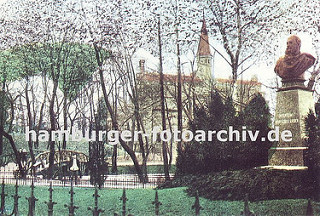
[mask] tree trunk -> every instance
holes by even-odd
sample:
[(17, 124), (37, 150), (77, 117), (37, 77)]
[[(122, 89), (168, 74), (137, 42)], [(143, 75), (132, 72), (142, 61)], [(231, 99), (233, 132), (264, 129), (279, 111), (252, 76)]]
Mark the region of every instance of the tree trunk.
[[(46, 103), (47, 95), (47, 90), (46, 75), (43, 75), (44, 94), (44, 96), (41, 106), (39, 114), (39, 120), (37, 130), (37, 134), (39, 134), (39, 132), (41, 129), (43, 120), (43, 116), (44, 108)], [(36, 149), (39, 148), (39, 142), (38, 135), (35, 143), (35, 147)]]
[(112, 162), (112, 171), (111, 169), (112, 174), (116, 174), (118, 173), (117, 164), (117, 145), (114, 145), (113, 147)]
[(16, 159), (16, 161), (18, 165), (20, 173), (20, 176), (24, 178), (26, 174), (21, 162), (21, 158), (19, 153), (17, 149), (14, 141), (11, 135), (2, 130), (1, 131), (1, 132), (4, 136), (5, 137), (8, 139), (10, 143)]
[[(171, 140), (170, 143), (170, 147), (168, 149), (169, 160), (168, 163), (169, 171), (170, 169), (172, 164), (173, 158), (173, 140)], [(171, 121), (169, 115), (168, 106), (166, 102), (165, 106), (166, 104), (166, 111), (167, 119), (169, 126), (171, 134), (173, 134), (172, 126)]]
[[(31, 108), (30, 103), (29, 96), (28, 85), (29, 87), (29, 82), (27, 79), (27, 82), (25, 90), (25, 95), (27, 108), (28, 124), (29, 127), (32, 131), (34, 128), (34, 124), (32, 120)], [(34, 173), (34, 169), (33, 165), (35, 164), (35, 158), (33, 150), (33, 142), (31, 138), (32, 137), (29, 137), (28, 146), (32, 164), (31, 169), (32, 169), (32, 173)]]
[(4, 154), (3, 153), (3, 135), (2, 131), (4, 131), (4, 123), (5, 121), (4, 116), (4, 112), (5, 112), (2, 108), (0, 111), (0, 155)]
[[(106, 89), (104, 79), (102, 65), (103, 67), (103, 63), (101, 59), (100, 58), (100, 54), (99, 49), (95, 43), (94, 45), (96, 57), (98, 63), (99, 69), (99, 75), (103, 93), (104, 99), (109, 113), (111, 118), (113, 130), (119, 131), (118, 122), (117, 122), (115, 114), (110, 102), (108, 98), (108, 94)], [(142, 170), (139, 164), (136, 156), (135, 153), (124, 141), (120, 139), (119, 141), (121, 145), (131, 158), (133, 162), (137, 173), (141, 182), (145, 182), (145, 181)]]
[(0, 155), (4, 154), (3, 153), (3, 133), (2, 132), (4, 129), (2, 124), (0, 124)]
[[(159, 50), (160, 70), (160, 88), (161, 108), (162, 126), (162, 130), (165, 131), (166, 131), (166, 124), (165, 105), (164, 86), (164, 79), (163, 68), (162, 55), (162, 51), (160, 23), (160, 16), (158, 19), (158, 36)], [(166, 141), (162, 140), (162, 152), (163, 156), (164, 172), (166, 181), (170, 181), (169, 168), (168, 164), (167, 145)]]
[[(45, 98), (41, 105), (39, 116), (39, 120), (37, 129), (37, 133), (38, 135), (40, 130), (41, 130), (43, 119), (43, 112), (46, 100)], [(39, 148), (39, 141), (38, 136), (37, 136), (35, 144), (35, 147), (36, 149)], [(46, 96), (45, 97), (46, 99)]]
[[(138, 139), (141, 153), (143, 161), (142, 164), (142, 170), (144, 174), (144, 178), (146, 182), (148, 181), (147, 168), (147, 156), (144, 145), (143, 139), (141, 135), (140, 133)], [(137, 117), (140, 119), (137, 119), (137, 130), (140, 131), (141, 131), (141, 120), (139, 115), (137, 112)], [(142, 131), (144, 131), (143, 129)]]
[[(64, 96), (63, 111), (63, 116), (64, 126), (64, 130), (67, 131), (67, 111), (68, 113), (67, 106), (67, 94), (68, 93), (64, 92)], [(66, 136), (64, 133), (63, 138), (63, 142), (62, 149), (66, 149)]]
[(181, 76), (181, 64), (180, 55), (179, 36), (179, 31), (177, 26), (176, 29), (176, 37), (177, 55), (177, 68), (178, 72), (177, 89), (177, 101), (178, 119), (178, 131), (180, 131), (180, 133), (178, 135), (178, 144), (177, 149), (178, 147), (178, 152), (182, 153), (182, 143), (181, 139), (182, 127), (182, 95)]
[[(0, 105), (3, 107), (0, 110), (0, 155), (4, 154), (3, 153), (3, 134), (5, 121), (4, 117), (5, 119), (5, 110), (4, 105)], [(5, 85), (6, 81), (4, 80), (2, 84), (2, 91), (0, 91), (1, 95), (0, 96), (4, 98), (0, 98), (3, 100), (4, 100), (5, 94)], [(1, 102), (4, 103), (4, 101)]]
[(53, 92), (52, 93), (52, 97), (50, 101), (49, 111), (50, 119), (50, 124), (51, 126), (49, 134), (49, 146), (50, 150), (49, 157), (49, 162), (48, 175), (48, 179), (52, 179), (54, 174), (53, 172), (54, 170), (54, 163), (55, 145), (55, 141), (51, 141), (52, 139), (52, 131), (56, 130), (56, 122), (54, 108), (55, 98), (57, 91), (58, 86), (58, 82), (54, 82)]

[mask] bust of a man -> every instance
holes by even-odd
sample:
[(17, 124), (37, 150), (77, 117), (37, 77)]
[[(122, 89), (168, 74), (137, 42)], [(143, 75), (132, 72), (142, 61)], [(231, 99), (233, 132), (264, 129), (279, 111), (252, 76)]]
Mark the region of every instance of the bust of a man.
[(304, 72), (312, 66), (315, 62), (315, 58), (310, 54), (306, 53), (302, 53), (300, 52), (301, 42), (300, 38), (294, 35), (288, 38), (287, 43), (287, 47), (285, 52), (285, 56), (280, 58), (277, 62), (274, 70), (282, 79), (282, 81), (299, 80), (304, 80)]

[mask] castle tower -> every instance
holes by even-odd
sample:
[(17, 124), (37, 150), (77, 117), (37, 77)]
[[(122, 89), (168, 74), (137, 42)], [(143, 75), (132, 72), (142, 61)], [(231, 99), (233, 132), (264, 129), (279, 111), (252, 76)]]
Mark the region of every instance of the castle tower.
[(198, 47), (197, 56), (197, 69), (196, 76), (201, 79), (210, 81), (212, 78), (212, 74), (211, 57), (209, 41), (208, 32), (206, 27), (206, 23), (204, 18), (203, 16), (202, 25), (200, 39)]

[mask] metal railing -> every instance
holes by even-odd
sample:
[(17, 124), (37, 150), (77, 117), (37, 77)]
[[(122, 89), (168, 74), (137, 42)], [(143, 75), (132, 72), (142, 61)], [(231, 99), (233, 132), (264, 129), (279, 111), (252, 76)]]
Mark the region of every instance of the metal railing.
[[(132, 174), (123, 174), (119, 175), (107, 175), (102, 188), (124, 188), (128, 189), (143, 188), (154, 188), (161, 184), (165, 182), (165, 176), (161, 174), (152, 174), (148, 175), (148, 183), (141, 183), (139, 179), (138, 175)], [(5, 184), (16, 184), (16, 181), (20, 185), (31, 185), (33, 181), (35, 186), (48, 186), (51, 184), (54, 186), (70, 187), (71, 183), (71, 179), (68, 177), (61, 179), (56, 179), (50, 180), (42, 178), (42, 176), (28, 176), (24, 179), (16, 179), (12, 173), (8, 172), (0, 172), (0, 177), (1, 181), (3, 180)], [(90, 182), (90, 176), (82, 176), (73, 181), (76, 187), (95, 187)]]

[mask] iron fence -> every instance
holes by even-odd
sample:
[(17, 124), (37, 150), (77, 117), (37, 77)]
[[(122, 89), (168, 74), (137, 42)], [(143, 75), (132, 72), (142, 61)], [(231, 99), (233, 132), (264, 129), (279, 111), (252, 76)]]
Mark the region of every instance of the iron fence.
[[(18, 180), (16, 180), (14, 196), (12, 194), (14, 206), (13, 210), (8, 212), (6, 208), (6, 197), (9, 195), (5, 193), (5, 187), (6, 185), (3, 180), (1, 188), (1, 198), (0, 215), (4, 216), (19, 215), (19, 205), (21, 196), (19, 196), (19, 189)], [(70, 202), (67, 204), (63, 204), (66, 209), (66, 213), (68, 210), (68, 215), (71, 216), (77, 215), (76, 211), (79, 207), (75, 205), (74, 198), (76, 196), (74, 190), (74, 186), (72, 182), (71, 182), (69, 194), (70, 198)], [(34, 194), (34, 189), (35, 187), (33, 181), (31, 181), (31, 192), (29, 197), (27, 197), (28, 205), (28, 216), (34, 216), (35, 214), (36, 202), (39, 201)], [(90, 206), (86, 209), (91, 212), (93, 216), (98, 216), (106, 210), (100, 208), (98, 200), (100, 196), (99, 191), (96, 186), (93, 196), (94, 202), (94, 206)], [(59, 204), (53, 201), (53, 194), (52, 196), (54, 190), (51, 182), (48, 190), (49, 192), (49, 200), (44, 202), (47, 206), (47, 212), (48, 216), (52, 216), (54, 212), (54, 205)], [(113, 216), (123, 215), (121, 216), (132, 215), (128, 214), (127, 203), (128, 200), (125, 187), (119, 201), (123, 204), (122, 205), (121, 209), (119, 209), (120, 214), (114, 212)], [(154, 214), (159, 216), (159, 210), (161, 203), (159, 200), (157, 189), (155, 192), (155, 200), (149, 203), (154, 206)], [(197, 195), (195, 204), (192, 208), (198, 209), (195, 212), (197, 216), (200, 212), (199, 198)]]
[[(108, 175), (106, 178), (102, 187), (105, 188), (124, 188), (128, 189), (145, 188), (154, 188), (161, 184), (165, 182), (165, 176), (161, 174), (152, 174), (148, 175), (148, 183), (141, 183), (139, 179), (138, 175), (132, 174), (122, 174), (120, 175)], [(16, 181), (20, 185), (32, 185), (32, 181), (35, 186), (49, 186), (51, 182), (53, 186), (70, 187), (71, 183), (70, 178), (60, 179), (56, 179), (50, 180), (42, 178), (42, 176), (28, 176), (23, 179), (17, 179), (9, 172), (0, 172), (0, 179), (2, 179), (5, 184), (16, 184)], [(82, 176), (73, 181), (77, 187), (95, 187), (90, 182), (90, 176)], [(173, 176), (171, 174), (171, 179)]]
[[(74, 187), (95, 187), (90, 184), (90, 180), (89, 176), (83, 176), (77, 179), (73, 179), (57, 180), (59, 179), (50, 180), (44, 179), (40, 176), (28, 176), (24, 179), (16, 179), (14, 176), (12, 171), (8, 171), (0, 170), (0, 178), (2, 182), (0, 198), (1, 198), (0, 215), (6, 216), (11, 215), (19, 215), (19, 204), (21, 204), (19, 193), (19, 185), (25, 185), (30, 186), (30, 196), (26, 197), (28, 204), (28, 216), (34, 216), (36, 211), (35, 210), (38, 199), (34, 196), (34, 188), (38, 186), (44, 187), (48, 187), (49, 195), (48, 201), (42, 202), (42, 205), (47, 205), (47, 215), (52, 216), (54, 212), (54, 206), (60, 201), (52, 199), (53, 190), (53, 186), (69, 187), (70, 202), (67, 204), (64, 203), (64, 207), (69, 216), (73, 216), (78, 214), (77, 211), (78, 207), (74, 201), (74, 197), (77, 196), (74, 191)], [(121, 213), (114, 212), (114, 215), (131, 215), (127, 208), (128, 199), (126, 193), (126, 189), (145, 188), (156, 188), (157, 186), (165, 181), (165, 176), (161, 174), (149, 174), (148, 177), (149, 182), (144, 184), (140, 182), (137, 175), (129, 174), (123, 174), (119, 175), (109, 175), (103, 185), (104, 188), (119, 188), (124, 189), (119, 201), (122, 207), (117, 211)], [(96, 186), (93, 195), (94, 205), (88, 206), (87, 210), (94, 216), (98, 216), (105, 211), (104, 209), (99, 207), (99, 191)], [(194, 215), (200, 215), (200, 212), (204, 209), (200, 202), (198, 193), (197, 191), (195, 198), (194, 204), (188, 207), (192, 209)], [(150, 205), (154, 205), (154, 215), (159, 215), (161, 203), (161, 198), (159, 198), (157, 190), (155, 190), (155, 196), (154, 201), (150, 200)], [(244, 201), (244, 207), (243, 211), (239, 212), (240, 215), (251, 216), (255, 215), (249, 209), (248, 195)], [(6, 192), (5, 188), (7, 184), (15, 185), (14, 194), (9, 196)], [(306, 211), (306, 215), (313, 215), (313, 209), (310, 199)], [(10, 199), (13, 204), (11, 209), (6, 208), (6, 200)]]
[[(8, 212), (6, 208), (6, 197), (9, 195), (5, 193), (5, 184), (3, 179), (1, 188), (1, 192), (0, 196), (1, 198), (0, 215), (4, 216), (19, 215), (19, 200), (22, 196), (19, 196), (19, 189), (18, 180), (16, 181), (14, 193), (13, 198), (13, 210)], [(65, 212), (68, 212), (68, 216), (73, 216), (78, 214), (77, 210), (79, 207), (75, 204), (74, 199), (76, 195), (74, 191), (74, 186), (72, 182), (71, 182), (69, 194), (70, 198), (70, 202), (68, 204), (64, 204)], [(30, 196), (26, 198), (28, 202), (28, 216), (34, 216), (35, 214), (36, 202), (39, 201), (34, 194), (34, 189), (35, 187), (33, 181), (31, 181), (30, 191)], [(101, 206), (99, 208), (99, 191), (96, 186), (93, 196), (94, 202), (94, 206), (88, 206), (87, 209), (94, 216), (98, 216), (105, 211)], [(128, 200), (125, 187), (119, 201), (122, 205), (118, 212), (122, 212), (120, 213), (113, 212), (113, 216), (120, 216), (133, 215), (128, 212), (127, 205)], [(49, 200), (44, 202), (47, 206), (47, 212), (48, 216), (53, 216), (54, 210), (54, 205), (59, 204), (53, 200), (53, 187), (51, 182), (49, 188)], [(197, 191), (195, 198), (194, 204), (189, 208), (193, 209), (193, 215), (200, 215), (200, 213), (204, 208), (201, 206), (199, 196)], [(159, 191), (155, 190), (155, 196), (154, 201), (150, 201), (150, 205), (153, 205), (154, 210), (154, 215), (159, 215), (161, 203), (157, 192)], [(243, 211), (239, 212), (242, 216), (256, 216), (249, 208), (248, 196), (247, 195), (244, 201), (244, 206)], [(308, 200), (308, 205), (306, 211), (307, 216), (314, 214), (313, 208), (310, 200)]]

